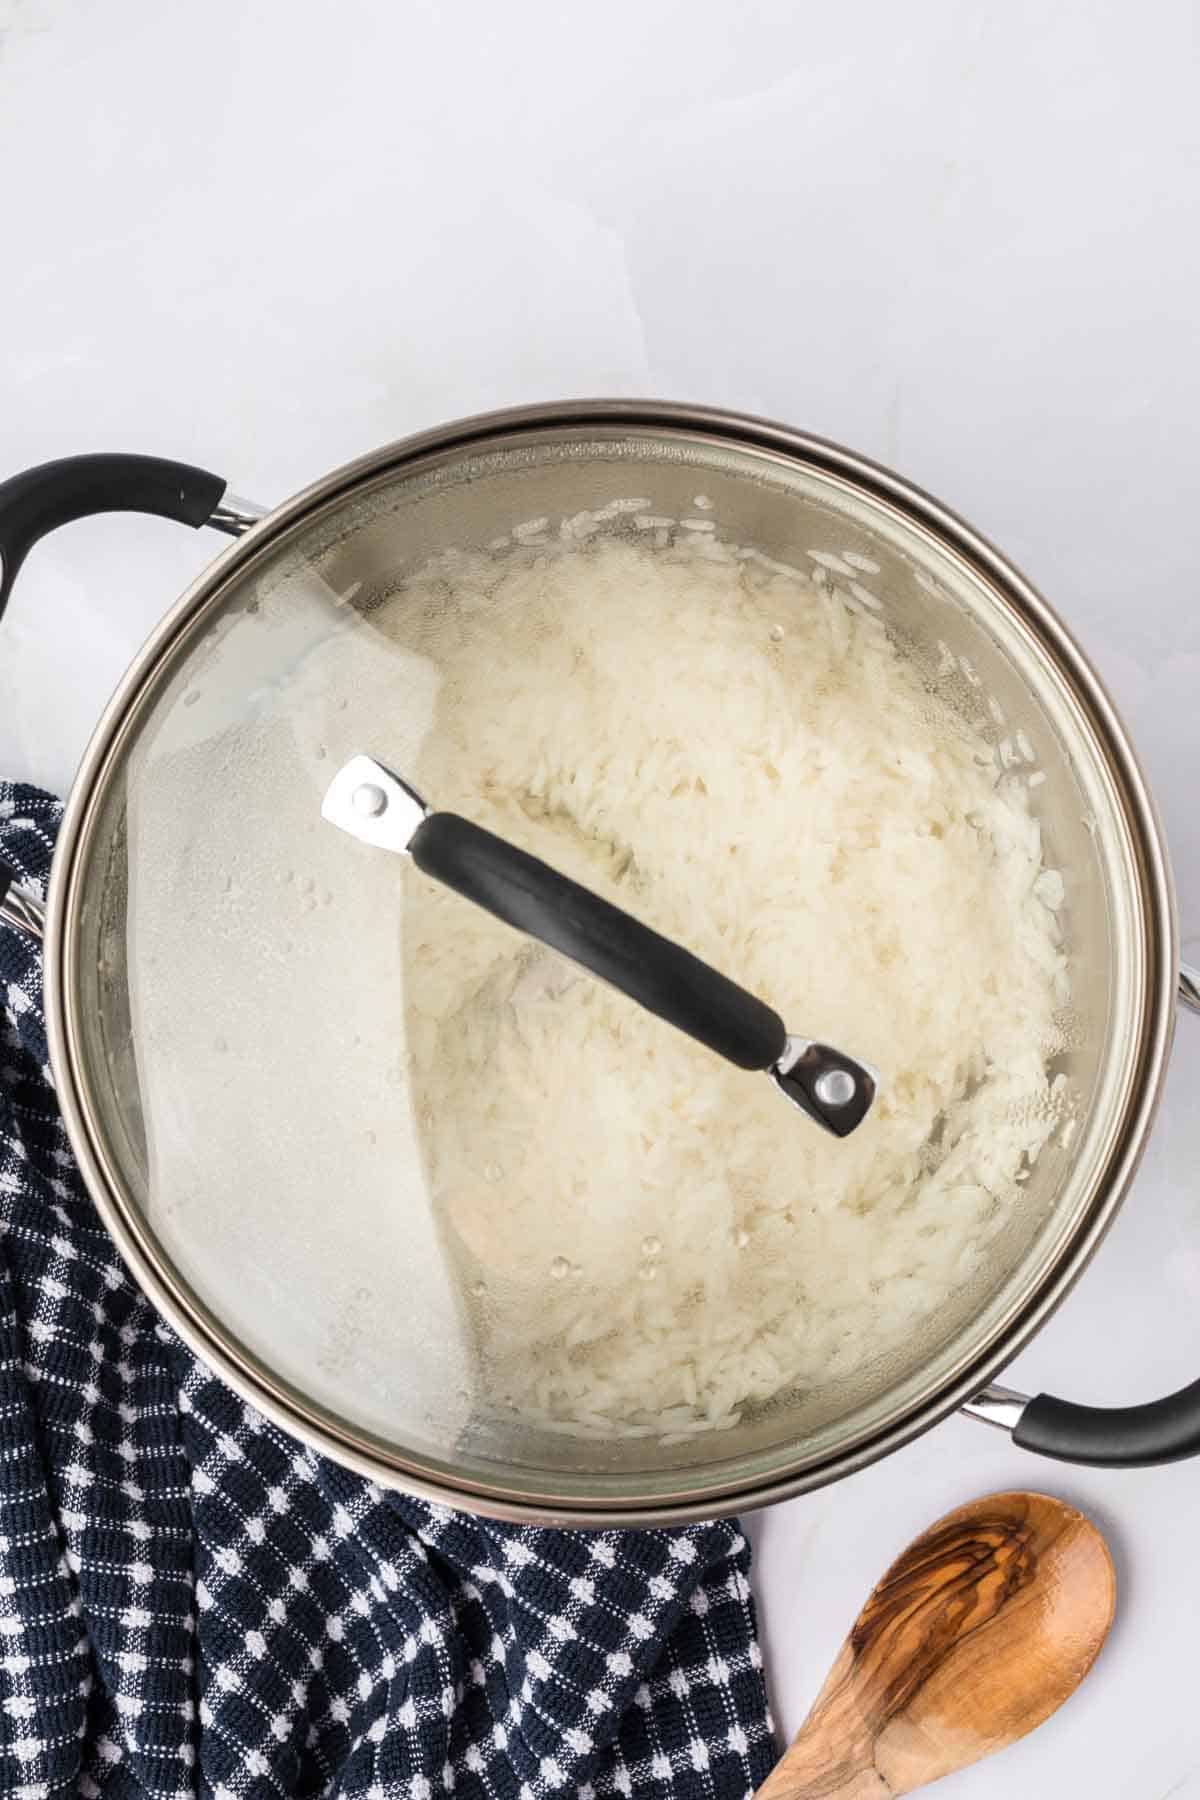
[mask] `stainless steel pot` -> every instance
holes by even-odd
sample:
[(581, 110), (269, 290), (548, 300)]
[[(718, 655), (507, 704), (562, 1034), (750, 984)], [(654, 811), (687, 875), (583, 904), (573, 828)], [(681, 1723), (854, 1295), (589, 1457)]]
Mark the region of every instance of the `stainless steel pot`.
[[(1200, 1005), (1196, 974), (1180, 970), (1173, 891), (1163, 837), (1141, 770), (1111, 701), (1062, 622), (1004, 557), (943, 506), (887, 471), (839, 447), (754, 418), (657, 403), (576, 402), (465, 420), (375, 452), (268, 512), (231, 496), (217, 477), (150, 458), (82, 457), (32, 470), (0, 486), (0, 611), (28, 549), (55, 526), (100, 510), (146, 511), (226, 532), (234, 541), (172, 610), (125, 678), (93, 737), (66, 811), (44, 920), (39, 897), (0, 882), (0, 922), (45, 937), (46, 1003), (54, 1075), (71, 1141), (96, 1204), (137, 1279), (181, 1336), (255, 1406), (316, 1448), (384, 1483), (497, 1517), (581, 1525), (661, 1523), (707, 1517), (797, 1494), (864, 1466), (960, 1407), (1042, 1454), (1097, 1464), (1156, 1463), (1200, 1451), (1200, 1384), (1148, 1406), (1103, 1411), (988, 1385), (1069, 1291), (1123, 1200), (1153, 1121), (1171, 1045), (1176, 997)], [(681, 517), (699, 488), (736, 541), (860, 586), (914, 651), (939, 642), (969, 705), (987, 703), (992, 729), (1037, 746), (1041, 830), (1068, 880), (1067, 915), (1078, 1015), (1065, 1067), (1080, 1101), (1074, 1126), (1046, 1150), (987, 1271), (916, 1343), (852, 1387), (769, 1409), (726, 1432), (680, 1444), (570, 1441), (534, 1430), (476, 1427), (457, 1307), (432, 1230), (425, 1230), (412, 1142), (392, 1136), (398, 1076), (386, 1049), (396, 973), (371, 936), (393, 898), (389, 872), (363, 861), (343, 890), (319, 831), (320, 798), (343, 755), (376, 744), (384, 715), (400, 760), (429, 722), (420, 669), (371, 623), (399, 578), (434, 553), (510, 541), (513, 525), (620, 507), (631, 494), (655, 517)], [(703, 1038), (713, 1018), (677, 1020)]]

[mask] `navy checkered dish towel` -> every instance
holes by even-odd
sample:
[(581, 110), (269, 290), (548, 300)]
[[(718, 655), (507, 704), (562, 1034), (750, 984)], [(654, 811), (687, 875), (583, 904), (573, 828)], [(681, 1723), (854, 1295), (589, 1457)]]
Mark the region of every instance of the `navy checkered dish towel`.
[[(385, 1492), (301, 1447), (246, 1406), (179, 1343), (127, 1275), (75, 1169), (49, 1079), (37, 947), (0, 927), (0, 1795), (34, 1797), (344, 1796), (375, 1800), (535, 1800), (578, 1793), (585, 1800), (743, 1800), (776, 1758), (748, 1581), (749, 1549), (736, 1523), (643, 1532), (563, 1533), (496, 1526)], [(0, 784), (0, 856), (37, 888), (46, 880), (60, 806), (37, 790)]]

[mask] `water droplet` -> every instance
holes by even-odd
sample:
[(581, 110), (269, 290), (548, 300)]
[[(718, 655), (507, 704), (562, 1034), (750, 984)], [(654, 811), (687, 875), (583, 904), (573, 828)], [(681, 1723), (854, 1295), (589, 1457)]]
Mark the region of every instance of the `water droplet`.
[(652, 1281), (656, 1279), (657, 1275), (657, 1269), (655, 1264), (651, 1263), (647, 1263), (642, 1266), (639, 1271), (640, 1278), (644, 1281)]
[(570, 1271), (570, 1264), (564, 1256), (556, 1256), (550, 1264), (549, 1272), (553, 1279), (558, 1280), (565, 1278)]
[(643, 1239), (641, 1247), (643, 1255), (647, 1257), (655, 1257), (661, 1254), (663, 1247), (661, 1240), (657, 1236), (649, 1235)]
[(750, 1244), (750, 1237), (748, 1231), (741, 1229), (735, 1233), (734, 1239), (735, 1247), (740, 1250), (744, 1249)]
[(715, 504), (711, 497), (705, 494), (699, 494), (693, 497), (692, 503), (699, 511), (708, 511), (712, 510)]
[(783, 626), (777, 623), (771, 626), (769, 634), (772, 641), (776, 642), (780, 642), (784, 639), (785, 633)]
[(498, 1182), (504, 1174), (503, 1166), (493, 1161), (486, 1164), (484, 1170), (485, 1179), (490, 1183)]
[(482, 1298), (486, 1296), (488, 1292), (486, 1282), (481, 1279), (474, 1281), (471, 1289), (472, 1295), (478, 1298)]
[(201, 697), (201, 691), (194, 689), (187, 692), (183, 698), (183, 706), (190, 707), (197, 703)]

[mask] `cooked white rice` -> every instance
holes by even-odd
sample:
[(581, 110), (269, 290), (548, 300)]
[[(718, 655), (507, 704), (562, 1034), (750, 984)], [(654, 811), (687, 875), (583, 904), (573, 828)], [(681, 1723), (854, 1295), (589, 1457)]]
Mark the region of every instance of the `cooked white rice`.
[[(854, 590), (873, 565), (856, 556), (839, 589), (840, 559), (820, 556), (815, 580), (692, 531), (656, 550), (646, 536), (612, 538), (581, 514), (549, 548), (517, 542), (501, 556), (445, 556), (405, 585), (388, 622), (439, 665), (440, 697), (415, 781), (441, 808), (461, 811), (602, 893), (767, 999), (795, 1032), (841, 1045), (882, 1070), (878, 1106), (853, 1138), (838, 1143), (788, 1107), (764, 1076), (744, 1073), (410, 868), (403, 920), (412, 1085), (433, 1199), (474, 1311), (492, 1399), (582, 1435), (681, 1435), (731, 1424), (747, 1404), (837, 1380), (909, 1335), (974, 1273), (1056, 1119), (1048, 1059), (1067, 985), (1058, 917), (1063, 883), (1046, 868), (1025, 782), (1003, 775), (996, 752), (935, 700)], [(659, 520), (640, 499), (627, 530)]]

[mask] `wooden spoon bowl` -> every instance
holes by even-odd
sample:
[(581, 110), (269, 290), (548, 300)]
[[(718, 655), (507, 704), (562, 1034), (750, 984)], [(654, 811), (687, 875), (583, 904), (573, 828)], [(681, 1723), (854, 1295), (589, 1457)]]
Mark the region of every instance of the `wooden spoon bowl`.
[(1116, 1578), (1105, 1541), (1085, 1515), (1057, 1500), (1029, 1492), (996, 1494), (956, 1510), (915, 1540), (885, 1574), (860, 1613), (808, 1718), (758, 1795), (759, 1800), (885, 1800), (921, 1788), (1012, 1743), (1046, 1720), (1073, 1693), (1092, 1666), (1112, 1625)]

